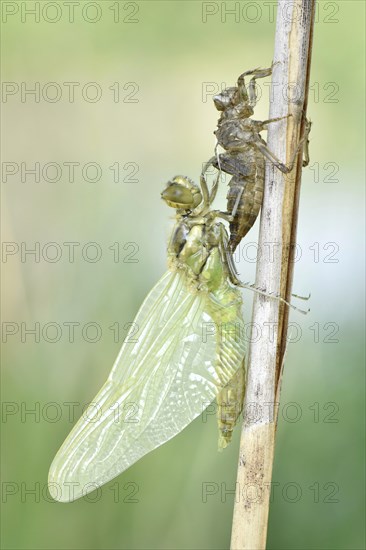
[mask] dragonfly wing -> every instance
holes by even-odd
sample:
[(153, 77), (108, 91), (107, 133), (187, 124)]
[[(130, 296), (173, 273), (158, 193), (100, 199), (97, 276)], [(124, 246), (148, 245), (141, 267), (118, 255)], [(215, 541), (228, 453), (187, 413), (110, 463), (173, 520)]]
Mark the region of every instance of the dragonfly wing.
[(61, 501), (71, 501), (84, 495), (110, 480), (128, 468), (140, 458), (176, 435), (204, 410), (213, 400), (222, 386), (230, 379), (240, 365), (244, 352), (239, 345), (229, 362), (225, 362), (225, 376), (217, 372), (217, 351), (218, 337), (213, 328), (213, 320), (207, 308), (208, 292), (188, 292), (183, 272), (167, 272), (152, 290), (143, 303), (134, 321), (134, 328), (138, 330), (136, 341), (126, 341), (123, 345), (108, 379), (91, 404), (87, 412), (77, 423), (58, 452), (50, 468), (49, 489), (54, 498)]

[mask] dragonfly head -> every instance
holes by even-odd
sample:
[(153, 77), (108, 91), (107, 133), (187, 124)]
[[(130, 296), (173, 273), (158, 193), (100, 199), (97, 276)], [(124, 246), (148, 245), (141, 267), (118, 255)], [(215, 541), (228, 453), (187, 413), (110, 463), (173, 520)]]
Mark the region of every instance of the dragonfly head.
[(198, 206), (202, 201), (202, 195), (197, 185), (192, 180), (185, 176), (176, 176), (171, 180), (169, 181), (161, 195), (163, 199), (168, 205), (176, 209), (188, 211), (188, 210), (192, 210)]
[(254, 111), (253, 107), (249, 103), (248, 96), (243, 96), (240, 91), (237, 87), (232, 87), (224, 90), (219, 94), (215, 95), (213, 98), (214, 103), (217, 110), (222, 111), (236, 107), (239, 111), (239, 115), (247, 118), (253, 115)]
[(227, 108), (235, 106), (237, 102), (237, 88), (232, 87), (225, 89), (220, 93), (214, 96), (213, 99), (215, 106), (217, 110), (222, 111), (226, 110)]

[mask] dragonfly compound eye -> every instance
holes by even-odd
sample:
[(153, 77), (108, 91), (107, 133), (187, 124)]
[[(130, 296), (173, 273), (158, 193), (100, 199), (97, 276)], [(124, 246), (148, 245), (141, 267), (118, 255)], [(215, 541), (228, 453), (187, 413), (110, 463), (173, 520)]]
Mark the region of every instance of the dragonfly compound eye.
[(164, 201), (170, 206), (177, 209), (190, 210), (196, 208), (202, 201), (202, 195), (198, 188), (190, 179), (183, 176), (176, 176), (171, 182), (170, 180), (161, 195)]

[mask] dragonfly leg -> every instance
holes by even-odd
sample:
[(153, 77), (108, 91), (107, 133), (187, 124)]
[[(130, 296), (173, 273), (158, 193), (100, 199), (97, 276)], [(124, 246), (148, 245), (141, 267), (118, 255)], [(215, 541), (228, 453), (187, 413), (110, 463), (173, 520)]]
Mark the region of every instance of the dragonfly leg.
[(219, 184), (220, 179), (222, 174), (221, 169), (222, 168), (219, 168), (211, 189), (210, 196), (210, 205), (212, 204), (216, 196)]
[(243, 283), (238, 277), (238, 275), (229, 243), (225, 229), (222, 226), (221, 230), (220, 241), (220, 248), (222, 257), (225, 264), (228, 270), (229, 274), (230, 281), (236, 286), (243, 288), (247, 288), (259, 294), (276, 300), (285, 304), (294, 310), (299, 312), (303, 314), (307, 314), (310, 310), (303, 310), (295, 306), (281, 297), (278, 293), (268, 292), (263, 289), (258, 288), (253, 284), (248, 283)]
[[(306, 122), (304, 134), (300, 140), (297, 146), (290, 163), (286, 165), (279, 160), (276, 156), (268, 147), (265, 143), (258, 138), (255, 142), (257, 148), (268, 160), (282, 172), (286, 174), (292, 171), (299, 151), (302, 146), (303, 146), (304, 142), (308, 140), (308, 136), (310, 131), (311, 125), (309, 122)], [(308, 147), (306, 144), (305, 147), (306, 154), (308, 157)]]
[(203, 209), (209, 208), (210, 204), (210, 197), (206, 179), (205, 177), (205, 173), (207, 172), (209, 162), (208, 164), (207, 162), (203, 169), (200, 178), (200, 186), (202, 191), (203, 203)]
[[(236, 199), (232, 212), (225, 212), (218, 210), (212, 210), (211, 212), (211, 216), (221, 218), (230, 223), (234, 221), (235, 214), (236, 214), (241, 197), (245, 189), (241, 189)], [(217, 184), (218, 180), (218, 177), (217, 177), (213, 187)]]
[[(272, 71), (272, 67), (266, 69), (262, 69), (258, 68), (244, 72), (243, 74), (239, 76), (237, 83), (240, 94), (244, 101), (248, 101), (250, 106), (253, 107), (256, 105), (257, 99), (257, 95), (255, 87), (256, 85), (255, 81), (259, 78), (264, 78), (271, 75)], [(248, 75), (253, 75), (250, 81), (249, 86), (249, 96), (246, 88), (245, 81), (245, 77), (250, 76)]]
[(230, 280), (236, 287), (240, 282), (234, 261), (229, 241), (225, 228), (222, 225), (220, 228), (220, 240), (219, 247), (221, 254), (222, 260), (228, 271)]
[(266, 121), (261, 121), (259, 124), (260, 131), (265, 130), (267, 125), (271, 123), (279, 121), (292, 117), (292, 114), (290, 114), (283, 116), (265, 120)]
[(309, 134), (311, 130), (311, 126), (312, 124), (310, 120), (306, 119), (305, 120), (305, 137), (303, 155), (303, 161), (302, 166), (304, 167), (308, 166), (309, 162), (310, 162), (309, 145)]
[(310, 309), (306, 310), (302, 310), (302, 309), (295, 306), (281, 297), (279, 294), (273, 292), (269, 292), (259, 288), (252, 284), (247, 283), (243, 283), (241, 282), (239, 286), (242, 288), (247, 288), (254, 291), (255, 292), (264, 296), (277, 300), (282, 303), (286, 304), (288, 306), (292, 309), (301, 313), (305, 315), (309, 313)]
[(306, 296), (298, 295), (294, 293), (292, 293), (291, 296), (296, 298), (299, 299), (306, 301), (310, 299), (311, 295), (310, 293)]
[(206, 174), (210, 166), (215, 167), (214, 163), (218, 161), (216, 156), (210, 159), (203, 167), (200, 178), (200, 183), (202, 191), (202, 194), (204, 198), (204, 207), (209, 207), (215, 199), (217, 193), (219, 182), (221, 175), (221, 169), (219, 169), (211, 188), (211, 191), (209, 191), (206, 179)]
[(232, 222), (233, 221), (233, 217), (231, 213), (227, 212), (220, 211), (218, 210), (213, 210), (215, 211), (211, 211), (214, 217), (217, 217), (222, 219), (228, 222)]
[(218, 166), (218, 169), (221, 173), (221, 167), (219, 155), (218, 150), (219, 144), (217, 140), (216, 142), (215, 149), (214, 149), (216, 161)]

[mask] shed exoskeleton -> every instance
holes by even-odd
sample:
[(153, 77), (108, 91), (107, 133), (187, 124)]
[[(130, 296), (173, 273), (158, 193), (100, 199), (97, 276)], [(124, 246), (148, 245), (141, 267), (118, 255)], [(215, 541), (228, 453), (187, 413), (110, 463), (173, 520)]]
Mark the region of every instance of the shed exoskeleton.
[[(227, 197), (227, 208), (232, 218), (230, 222), (230, 245), (233, 252), (253, 225), (259, 213), (263, 198), (265, 159), (269, 160), (275, 167), (284, 173), (289, 173), (293, 168), (299, 150), (305, 140), (305, 158), (302, 166), (308, 165), (308, 144), (307, 137), (310, 130), (310, 122), (306, 126), (305, 134), (300, 140), (294, 155), (288, 165), (281, 162), (267, 146), (259, 132), (267, 129), (268, 125), (279, 121), (288, 116), (261, 121), (251, 119), (257, 99), (255, 80), (259, 78), (263, 78), (271, 75), (273, 68), (248, 70), (239, 76), (236, 87), (227, 88), (213, 98), (215, 106), (221, 113), (215, 133), (217, 140), (217, 147), (221, 146), (225, 152), (215, 156), (207, 163), (203, 171), (203, 177), (211, 165), (217, 169), (233, 176), (229, 183), (229, 189)], [(245, 80), (246, 76), (252, 76), (247, 90)]]

